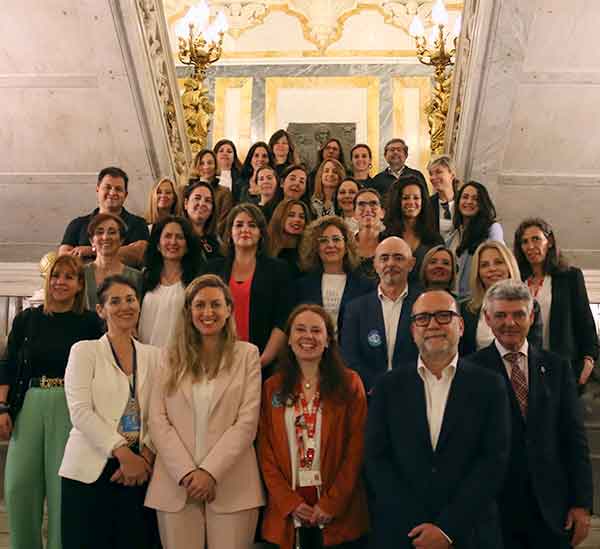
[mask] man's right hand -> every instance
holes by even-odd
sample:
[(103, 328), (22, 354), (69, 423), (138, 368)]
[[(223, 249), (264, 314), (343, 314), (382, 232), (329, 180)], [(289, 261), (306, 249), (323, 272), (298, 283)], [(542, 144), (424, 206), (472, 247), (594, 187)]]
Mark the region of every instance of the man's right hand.
[(10, 416), (7, 411), (6, 413), (0, 414), (0, 440), (9, 440), (13, 428), (12, 421)]

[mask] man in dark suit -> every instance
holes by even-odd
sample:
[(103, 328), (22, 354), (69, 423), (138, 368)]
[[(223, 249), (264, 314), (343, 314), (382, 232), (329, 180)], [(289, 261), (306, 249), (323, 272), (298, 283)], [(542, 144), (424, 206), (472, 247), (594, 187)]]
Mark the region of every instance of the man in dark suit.
[(505, 547), (509, 549), (546, 548), (560, 549), (578, 545), (588, 536), (593, 492), (591, 466), (581, 407), (577, 396), (574, 377), (567, 361), (552, 353), (537, 349), (527, 342), (526, 336), (533, 321), (532, 298), (526, 284), (512, 280), (506, 280), (497, 283), (487, 291), (484, 301), (485, 318), (496, 339), (491, 345), (468, 358), (472, 361), (502, 375), (509, 392), (512, 423), (512, 442), (508, 472), (498, 499)]
[(458, 357), (458, 342), (464, 328), (455, 299), (444, 290), (428, 290), (419, 296), (413, 305), (410, 329), (419, 351), (418, 359), (383, 376), (376, 385), (370, 404), (365, 444), (367, 476), (374, 500), (371, 509), (373, 547), (380, 549), (399, 549), (413, 547), (428, 549), (477, 549), (502, 547), (495, 498), (502, 482), (509, 454), (509, 412), (507, 392), (500, 377)]
[(420, 286), (408, 284), (408, 276), (416, 262), (407, 243), (399, 237), (389, 237), (378, 244), (374, 258), (374, 267), (380, 279), (377, 289), (350, 302), (346, 307), (340, 340), (344, 357), (349, 367), (359, 372), (368, 395), (378, 377), (406, 360), (416, 359), (417, 351), (409, 332), (411, 308), (415, 299), (420, 292)]
[(426, 186), (426, 182), (424, 176), (419, 170), (413, 169), (405, 165), (406, 160), (408, 156), (408, 147), (403, 139), (395, 138), (386, 143), (384, 150), (384, 157), (388, 165), (387, 167), (376, 175), (371, 182), (371, 186), (377, 190), (382, 197), (387, 194), (390, 187), (399, 177), (410, 175), (417, 177)]

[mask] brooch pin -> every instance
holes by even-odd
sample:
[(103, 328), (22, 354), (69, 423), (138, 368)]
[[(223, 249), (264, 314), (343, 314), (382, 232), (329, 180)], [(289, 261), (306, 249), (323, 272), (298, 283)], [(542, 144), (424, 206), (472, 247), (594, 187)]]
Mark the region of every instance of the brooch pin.
[(369, 346), (373, 347), (377, 347), (381, 346), (382, 342), (382, 338), (377, 330), (373, 330), (368, 333), (367, 339)]
[(276, 408), (284, 406), (283, 405), (283, 403), (281, 399), (281, 396), (279, 392), (275, 392), (272, 396), (272, 407)]

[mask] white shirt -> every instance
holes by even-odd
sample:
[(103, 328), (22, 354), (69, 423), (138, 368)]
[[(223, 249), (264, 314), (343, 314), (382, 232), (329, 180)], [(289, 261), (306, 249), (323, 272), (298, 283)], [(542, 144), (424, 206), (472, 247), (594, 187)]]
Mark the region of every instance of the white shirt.
[(212, 398), (214, 387), (214, 380), (203, 379), (201, 382), (192, 383), (192, 394), (194, 417), (195, 447), (194, 452), (194, 461), (197, 466), (201, 466), (200, 465), (208, 453), (209, 448), (206, 445), (206, 437), (208, 425), (208, 420), (212, 402)]
[(337, 327), (340, 306), (347, 279), (347, 274), (328, 274), (324, 273), (322, 276), (322, 300), (324, 308), (330, 316), (333, 322), (333, 325)]
[(476, 349), (479, 350), (490, 345), (494, 339), (494, 335), (491, 329), (487, 323), (485, 319), (485, 315), (482, 308), (478, 319), (476, 334)]
[(231, 171), (229, 170), (221, 170), (220, 174), (219, 175), (219, 184), (225, 187), (230, 190), (231, 190), (232, 186), (232, 180)]
[[(518, 352), (523, 353), (524, 356), (520, 356), (519, 363), (519, 368), (522, 372), (528, 385), (528, 342), (526, 338)], [(512, 379), (512, 364), (503, 358), (508, 353), (514, 352), (505, 348), (495, 339), (495, 345), (502, 358), (503, 363), (505, 367), (509, 379)]]
[(378, 286), (377, 292), (381, 303), (385, 329), (388, 359), (388, 370), (392, 370), (392, 362), (396, 339), (398, 326), (404, 301), (408, 293), (408, 287), (407, 285), (401, 295), (394, 301), (383, 294), (380, 284)]
[(441, 430), (441, 429), (449, 393), (456, 371), (458, 360), (458, 354), (456, 354), (449, 364), (443, 369), (440, 380), (427, 368), (419, 355), (417, 366), (418, 372), (423, 381), (424, 385), (426, 399), (427, 415), (432, 447), (435, 451)]
[(185, 296), (185, 289), (184, 284), (180, 281), (175, 284), (166, 286), (160, 284), (153, 290), (145, 295), (143, 300), (139, 324), (139, 338), (141, 342), (164, 348), (169, 342), (183, 308)]
[(542, 285), (539, 290), (537, 296), (534, 296), (540, 307), (541, 318), (543, 325), (543, 339), (542, 346), (544, 350), (550, 350), (550, 314), (552, 299), (552, 280), (551, 276), (545, 275)]
[(453, 223), (455, 204), (454, 200), (447, 202), (451, 215), (451, 219), (444, 218), (445, 211), (444, 210), (441, 199), (440, 198), (439, 213), (439, 221), (440, 233), (443, 239), (446, 240), (454, 230)]

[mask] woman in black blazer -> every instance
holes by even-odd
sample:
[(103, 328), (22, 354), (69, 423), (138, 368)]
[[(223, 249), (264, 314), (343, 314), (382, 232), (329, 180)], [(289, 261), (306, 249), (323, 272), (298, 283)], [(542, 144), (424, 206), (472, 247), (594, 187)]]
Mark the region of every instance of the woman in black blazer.
[(580, 269), (569, 265), (561, 253), (551, 226), (542, 218), (528, 218), (521, 223), (515, 232), (514, 250), (523, 278), (527, 283), (534, 298), (539, 302), (545, 327), (543, 341), (543, 347), (560, 355), (570, 361), (580, 385), (585, 385), (592, 371), (599, 352), (597, 331), (591, 311), (583, 275)]
[(261, 364), (264, 367), (272, 363), (286, 340), (284, 329), (293, 301), (290, 285), (291, 279), (288, 266), (284, 261), (269, 257), (266, 252), (267, 242), (266, 221), (261, 211), (256, 205), (245, 203), (236, 206), (228, 213), (222, 247), (223, 257), (208, 262), (202, 269), (202, 274), (211, 273), (219, 275), (229, 287), (233, 296), (236, 327), (239, 340), (251, 342), (259, 348)]
[(337, 216), (326, 216), (316, 220), (307, 227), (300, 245), (300, 256), (301, 268), (309, 273), (296, 282), (296, 304), (312, 303), (323, 306), (330, 315), (337, 328), (337, 334), (341, 334), (342, 322), (345, 305), (352, 300), (373, 291), (376, 286), (375, 281), (362, 276), (356, 271), (359, 261), (355, 238), (344, 220)]
[[(500, 280), (510, 279), (520, 281), (521, 277), (518, 265), (514, 256), (508, 247), (499, 241), (488, 240), (479, 245), (473, 255), (469, 281), (471, 298), (467, 301), (461, 303), (461, 313), (464, 323), (464, 332), (459, 344), (459, 352), (461, 356), (467, 356), (491, 344), (494, 338), (493, 334), (485, 320), (482, 309), (483, 298), (487, 289)], [(539, 304), (533, 301), (534, 322), (529, 331), (527, 338), (529, 343), (538, 348), (542, 348), (542, 339), (543, 327)]]

